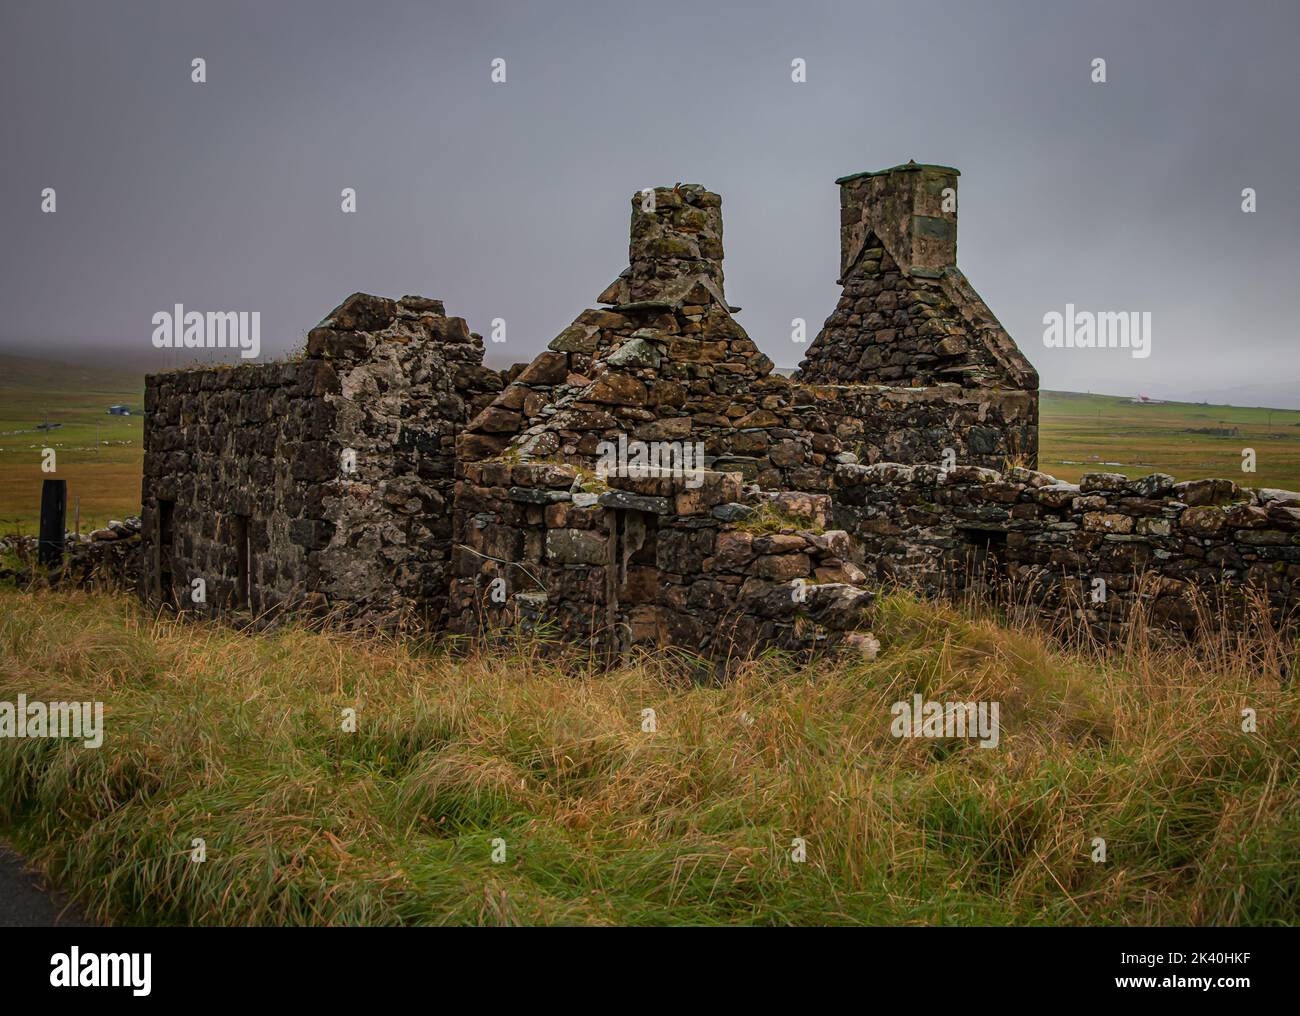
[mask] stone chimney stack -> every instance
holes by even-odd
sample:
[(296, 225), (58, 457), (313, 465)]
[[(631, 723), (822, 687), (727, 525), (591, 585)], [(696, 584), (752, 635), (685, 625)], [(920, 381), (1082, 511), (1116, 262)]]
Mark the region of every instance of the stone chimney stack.
[[(640, 191), (633, 195), (629, 254), (630, 266), (601, 298), (601, 302), (631, 303), (649, 301), (675, 302), (695, 284), (702, 282), (723, 302), (723, 261), (721, 197), (699, 185), (679, 184)], [(617, 296), (616, 301), (610, 301), (607, 296)]]
[(958, 170), (948, 167), (911, 162), (882, 171), (854, 174), (835, 181), (841, 186), (841, 279), (856, 263), (868, 234), (873, 232), (905, 273), (937, 277), (943, 270), (956, 264)]

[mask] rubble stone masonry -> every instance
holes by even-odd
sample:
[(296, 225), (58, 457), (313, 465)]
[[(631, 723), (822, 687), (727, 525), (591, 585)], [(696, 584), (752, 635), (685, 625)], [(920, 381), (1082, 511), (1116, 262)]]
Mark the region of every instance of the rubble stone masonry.
[(1059, 481), (1047, 474), (1022, 468), (999, 471), (969, 466), (945, 471), (930, 465), (840, 465), (836, 477), (834, 521), (856, 537), (861, 563), (875, 581), (901, 584), (930, 595), (959, 593), (971, 583), (1000, 585), (1007, 594), (1045, 613), (1074, 612), (1104, 637), (1121, 637), (1140, 599), (1149, 618), (1191, 631), (1198, 622), (1197, 606), (1221, 613), (1245, 587), (1253, 587), (1280, 617), (1293, 617), (1300, 604), (1300, 492), (1244, 488), (1228, 480), (1210, 479), (1179, 482), (1162, 473), (1131, 480), (1114, 473), (1086, 474), (1078, 485)]
[[(357, 293), (309, 334), (305, 355), (299, 361), (173, 371), (147, 377), (143, 499), (146, 597), (211, 614), (238, 609), (258, 616), (305, 608), (365, 624), (391, 626), (415, 621), (436, 626), (444, 622), (456, 439), (463, 425), (501, 386), (500, 376), (482, 366), (483, 345), (460, 318), (447, 318), (440, 301), (415, 297), (395, 301)], [(195, 578), (205, 583), (204, 603), (195, 603), (190, 591)]]
[[(1094, 474), (1075, 487), (1038, 472), (1038, 376), (956, 265), (956, 169), (912, 163), (841, 179), (841, 297), (794, 378), (782, 377), (741, 326), (725, 294), (721, 197), (698, 185), (680, 184), (632, 195), (628, 267), (533, 360), (499, 373), (483, 366), (483, 342), (436, 300), (353, 295), (310, 333), (304, 356), (291, 362), (167, 372), (147, 378), (143, 595), (212, 614), (234, 610), (258, 616), (299, 608), (388, 629), (409, 624), (471, 636), (528, 630), (618, 655), (642, 646), (726, 659), (772, 645), (802, 651), (833, 645), (874, 653), (870, 606), (877, 590), (896, 581), (935, 596), (989, 583), (1026, 589), (1039, 610), (1074, 609), (1105, 635), (1123, 631), (1138, 603), (1178, 627), (1194, 623), (1197, 594), (1256, 586), (1282, 615), (1296, 607), (1300, 559), (1300, 495), (1204, 481)], [(608, 449), (632, 443), (703, 450), (688, 470), (653, 474), (608, 467)], [(206, 603), (189, 599), (194, 578), (206, 582)]]

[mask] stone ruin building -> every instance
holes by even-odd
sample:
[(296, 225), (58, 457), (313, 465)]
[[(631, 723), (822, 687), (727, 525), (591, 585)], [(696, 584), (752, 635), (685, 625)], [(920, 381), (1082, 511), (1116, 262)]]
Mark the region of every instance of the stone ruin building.
[[(435, 299), (353, 295), (310, 332), (304, 355), (290, 362), (172, 371), (147, 378), (143, 502), (145, 599), (213, 614), (306, 611), (368, 626), (420, 628), (463, 635), (532, 630), (617, 655), (637, 647), (675, 647), (704, 657), (842, 645), (871, 653), (870, 610), (876, 589), (898, 582), (931, 595), (958, 592), (975, 583), (1019, 583), (1044, 611), (1073, 610), (1103, 633), (1120, 633), (1138, 600), (1175, 624), (1193, 623), (1195, 593), (1254, 583), (1280, 612), (1294, 608), (1300, 586), (1300, 493), (1240, 488), (1229, 481), (1091, 474), (1074, 486), (1037, 471), (1038, 375), (956, 265), (956, 169), (914, 163), (841, 178), (840, 299), (793, 378), (781, 375), (745, 332), (724, 292), (721, 197), (693, 184), (634, 194), (628, 267), (533, 360), (499, 372), (483, 366), (484, 343)], [(1086, 595), (1100, 577), (1110, 593), (1098, 603)]]

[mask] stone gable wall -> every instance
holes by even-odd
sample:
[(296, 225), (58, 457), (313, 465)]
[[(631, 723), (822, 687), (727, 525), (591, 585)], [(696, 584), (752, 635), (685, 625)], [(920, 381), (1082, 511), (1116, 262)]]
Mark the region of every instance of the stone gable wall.
[(867, 383), (916, 387), (955, 382), (967, 387), (1037, 391), (1038, 375), (956, 265), (958, 171), (947, 167), (911, 163), (880, 172), (857, 174), (841, 179), (841, 298), (809, 349), (796, 377), (809, 383), (838, 384)]
[(796, 378), (809, 383), (851, 384), (858, 383), (917, 387), (954, 382), (966, 387), (1038, 390), (1037, 377), (983, 302), (956, 268), (922, 275), (907, 276), (879, 242), (872, 239), (845, 281), (839, 303), (810, 347)]

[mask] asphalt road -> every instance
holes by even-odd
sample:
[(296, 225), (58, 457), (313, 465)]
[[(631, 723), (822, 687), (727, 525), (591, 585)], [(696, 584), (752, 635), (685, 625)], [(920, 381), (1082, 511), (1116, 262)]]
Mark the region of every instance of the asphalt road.
[(70, 906), (42, 887), (37, 877), (25, 869), (21, 858), (0, 844), (0, 927), (88, 927), (93, 926), (78, 909)]

